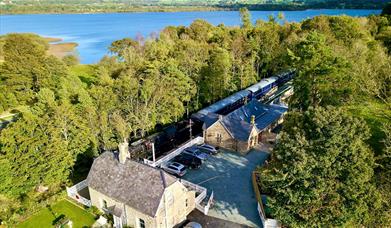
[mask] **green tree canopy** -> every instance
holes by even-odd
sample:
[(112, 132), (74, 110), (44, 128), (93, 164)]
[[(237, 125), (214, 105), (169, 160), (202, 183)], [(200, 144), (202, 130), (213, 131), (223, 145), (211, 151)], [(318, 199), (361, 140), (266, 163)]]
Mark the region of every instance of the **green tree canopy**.
[(2, 91), (6, 91), (6, 99), (0, 101), (2, 102), (1, 106), (9, 108), (18, 105), (28, 105), (34, 103), (34, 97), (41, 88), (48, 88), (55, 89), (59, 84), (59, 80), (67, 75), (65, 65), (59, 60), (52, 56), (48, 56), (46, 53), (48, 45), (42, 38), (28, 34), (8, 34), (5, 39), (5, 43), (3, 48), (4, 56), (4, 62), (0, 67), (0, 87)]
[(2, 175), (3, 180), (0, 189), (0, 194), (16, 197), (34, 190), (38, 185), (53, 186), (57, 186), (68, 179), (78, 154), (87, 150), (93, 146), (90, 131), (83, 119), (76, 115), (72, 107), (67, 104), (59, 104), (56, 100), (52, 91), (48, 89), (42, 89), (38, 94), (38, 102), (30, 109), (23, 111), (19, 120), (11, 124), (1, 131), (0, 140), (1, 150), (0, 159)]
[(261, 170), (262, 177), (261, 186), (268, 196), (267, 205), (272, 217), (291, 227), (358, 226), (366, 224), (372, 212), (379, 208), (381, 204), (378, 193), (371, 181), (375, 164), (373, 152), (369, 149), (365, 143), (369, 136), (369, 130), (362, 120), (353, 118), (340, 110), (332, 107), (324, 108), (320, 107), (316, 108), (310, 108), (304, 112), (293, 111), (289, 114), (285, 123), (277, 145), (273, 151), (271, 163)]

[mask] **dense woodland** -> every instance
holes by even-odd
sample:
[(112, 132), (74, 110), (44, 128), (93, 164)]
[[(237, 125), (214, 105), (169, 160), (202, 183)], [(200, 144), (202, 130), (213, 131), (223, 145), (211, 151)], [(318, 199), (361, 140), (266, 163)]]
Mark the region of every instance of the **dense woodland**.
[(248, 10), (241, 10), (242, 22), (241, 27), (214, 26), (203, 20), (196, 20), (190, 26), (167, 27), (158, 35), (134, 39), (126, 38), (113, 42), (109, 49), (113, 56), (105, 56), (97, 65), (78, 65), (71, 56), (61, 60), (47, 54), (47, 44), (37, 35), (9, 34), (3, 40), (1, 49), (4, 60), (0, 66), (0, 113), (17, 113), (16, 120), (0, 131), (0, 219), (7, 224), (16, 223), (53, 200), (53, 196), (62, 191), (64, 186), (85, 178), (93, 158), (105, 150), (115, 149), (123, 140), (132, 141), (154, 131), (157, 124), (169, 124), (188, 117), (190, 113), (273, 74), (295, 68), (298, 76), (294, 79), (295, 94), (291, 101), (289, 115), (269, 164), (260, 170), (263, 175), (261, 187), (269, 196), (268, 205), (270, 216), (292, 227), (307, 226), (362, 226), (377, 227), (390, 225), (391, 133), (391, 17), (387, 15), (356, 18), (345, 16), (320, 16), (297, 23), (285, 23), (282, 15), (252, 24)]
[(14, 14), (37, 13), (79, 13), (118, 12), (158, 11), (188, 11), (211, 10), (237, 10), (243, 7), (253, 10), (294, 10), (317, 9), (382, 9), (390, 0), (375, 1), (373, 0), (106, 0), (102, 1), (88, 0), (41, 0), (38, 2), (34, 0), (1, 0), (0, 11), (1, 14)]

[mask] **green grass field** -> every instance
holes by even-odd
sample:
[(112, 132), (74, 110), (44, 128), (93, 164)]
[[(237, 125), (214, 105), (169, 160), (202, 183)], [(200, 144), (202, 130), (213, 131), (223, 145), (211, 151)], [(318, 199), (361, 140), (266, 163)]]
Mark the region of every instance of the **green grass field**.
[(389, 110), (386, 104), (374, 101), (368, 101), (363, 103), (351, 105), (347, 108), (352, 114), (352, 115), (356, 117), (360, 117), (364, 119), (371, 130), (372, 135), (368, 142), (371, 146), (376, 154), (380, 154), (383, 148), (383, 144), (381, 143), (385, 136), (382, 130), (383, 124), (387, 123), (391, 123), (391, 110)]
[(95, 67), (92, 65), (82, 64), (78, 64), (80, 65), (71, 66), (70, 68), (70, 72), (71, 74), (80, 78), (80, 80), (88, 86), (96, 80), (95, 73)]
[(73, 222), (73, 228), (91, 227), (95, 220), (93, 215), (88, 212), (77, 206), (73, 203), (67, 200), (63, 200), (55, 204), (42, 210), (28, 219), (15, 227), (20, 228), (36, 228), (53, 227), (52, 223), (54, 219), (62, 214), (64, 215)]

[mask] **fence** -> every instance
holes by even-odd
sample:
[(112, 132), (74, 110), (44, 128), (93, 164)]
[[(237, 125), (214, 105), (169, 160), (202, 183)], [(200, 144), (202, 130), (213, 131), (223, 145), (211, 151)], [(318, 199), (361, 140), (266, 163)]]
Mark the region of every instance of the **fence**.
[(146, 159), (143, 160), (145, 164), (155, 167), (159, 166), (167, 162), (172, 159), (176, 156), (178, 155), (186, 148), (196, 144), (200, 144), (204, 143), (204, 138), (199, 136), (195, 138), (184, 143), (177, 148), (171, 151), (166, 155), (154, 162)]
[(274, 219), (270, 219), (266, 217), (266, 214), (264, 209), (261, 195), (259, 187), (257, 180), (259, 173), (258, 173), (254, 171), (252, 174), (252, 181), (254, 190), (257, 200), (257, 209), (260, 217), (265, 228), (277, 228), (281, 227), (281, 225), (278, 221)]
[(266, 219), (266, 215), (264, 210), (263, 205), (262, 199), (259, 187), (257, 180), (257, 175), (258, 173), (254, 171), (252, 174), (252, 182), (254, 190), (258, 204), (257, 202), (257, 207), (259, 215), (263, 223), (264, 223)]
[(185, 186), (199, 193), (195, 200), (196, 208), (200, 211), (207, 215), (210, 207), (213, 201), (214, 195), (213, 190), (208, 200), (207, 204), (204, 207), (202, 204), (203, 200), (206, 198), (207, 194), (207, 189), (203, 187), (188, 181), (181, 179), (180, 178), (180, 182)]
[(207, 189), (203, 187), (188, 181), (181, 179), (180, 178), (180, 182), (186, 187), (189, 188), (194, 191), (199, 193), (195, 200), (196, 204), (200, 204), (206, 196), (207, 194)]
[(90, 200), (83, 197), (78, 193), (81, 190), (88, 187), (87, 185), (87, 181), (85, 179), (77, 184), (71, 187), (66, 187), (66, 189), (68, 197), (69, 197), (84, 205), (88, 207), (91, 207), (91, 202)]

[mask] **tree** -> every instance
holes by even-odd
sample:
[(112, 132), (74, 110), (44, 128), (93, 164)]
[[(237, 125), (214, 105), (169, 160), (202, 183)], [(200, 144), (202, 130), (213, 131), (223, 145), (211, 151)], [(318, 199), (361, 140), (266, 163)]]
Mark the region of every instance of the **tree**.
[(239, 11), (241, 19), (242, 25), (243, 28), (248, 29), (252, 27), (251, 16), (251, 15), (247, 8), (241, 8)]
[(351, 81), (348, 76), (350, 76), (343, 71), (346, 69), (346, 60), (342, 57), (335, 54), (326, 41), (326, 37), (316, 32), (311, 32), (300, 42), (297, 45), (294, 52), (290, 51), (290, 56), (294, 63), (293, 65), (297, 68), (297, 75), (294, 80), (295, 93), (292, 99), (292, 106), (304, 110), (311, 106), (325, 105), (330, 104), (337, 104), (343, 101), (349, 93), (349, 89), (351, 86)]
[(273, 151), (271, 162), (261, 169), (261, 186), (268, 196), (267, 205), (272, 217), (291, 227), (356, 226), (365, 225), (370, 221), (371, 213), (381, 207), (381, 202), (379, 194), (371, 181), (374, 171), (375, 162), (373, 153), (365, 143), (369, 136), (369, 130), (362, 120), (353, 118), (346, 114), (340, 109), (330, 107), (326, 108), (320, 107), (316, 108), (310, 107), (307, 111), (303, 112), (294, 111), (289, 114), (285, 123), (277, 145)]
[(378, 165), (376, 169), (377, 182), (378, 188), (382, 194), (384, 202), (383, 210), (375, 211), (377, 219), (375, 219), (373, 223), (378, 227), (385, 227), (391, 225), (391, 201), (389, 200), (391, 197), (391, 185), (390, 181), (391, 177), (391, 123), (385, 123), (382, 128), (385, 135), (383, 142), (383, 153), (376, 158), (376, 161)]
[(79, 58), (77, 56), (73, 55), (67, 55), (63, 57), (62, 60), (67, 66), (73, 66), (79, 64)]
[(0, 67), (0, 80), (2, 81), (1, 90), (7, 92), (5, 96), (17, 102), (8, 106), (14, 107), (18, 105), (28, 105), (33, 103), (35, 94), (42, 88), (46, 88), (55, 89), (59, 84), (59, 80), (67, 75), (66, 69), (63, 63), (55, 57), (46, 55), (47, 45), (40, 37), (34, 36), (27, 34), (10, 34), (5, 37), (4, 52), (4, 62)]
[(67, 181), (78, 154), (82, 153), (94, 147), (90, 131), (85, 122), (81, 117), (75, 114), (75, 110), (69, 104), (65, 103), (59, 104), (56, 100), (53, 92), (48, 89), (42, 89), (37, 96), (38, 101), (34, 106), (22, 112), (18, 121), (10, 124), (6, 128), (2, 130), (0, 137), (0, 144), (1, 148), (0, 159), (2, 175), (2, 184), (0, 187), (0, 194), (13, 198), (17, 198), (34, 190), (37, 186), (42, 185), (49, 186), (55, 188)]
[(222, 98), (231, 92), (235, 90), (234, 84), (232, 80), (232, 75), (230, 70), (232, 65), (230, 56), (228, 52), (224, 49), (219, 47), (214, 47), (210, 53), (210, 57), (208, 62), (208, 66), (203, 69), (204, 78), (201, 85), (203, 96), (204, 102), (209, 103), (218, 99)]

